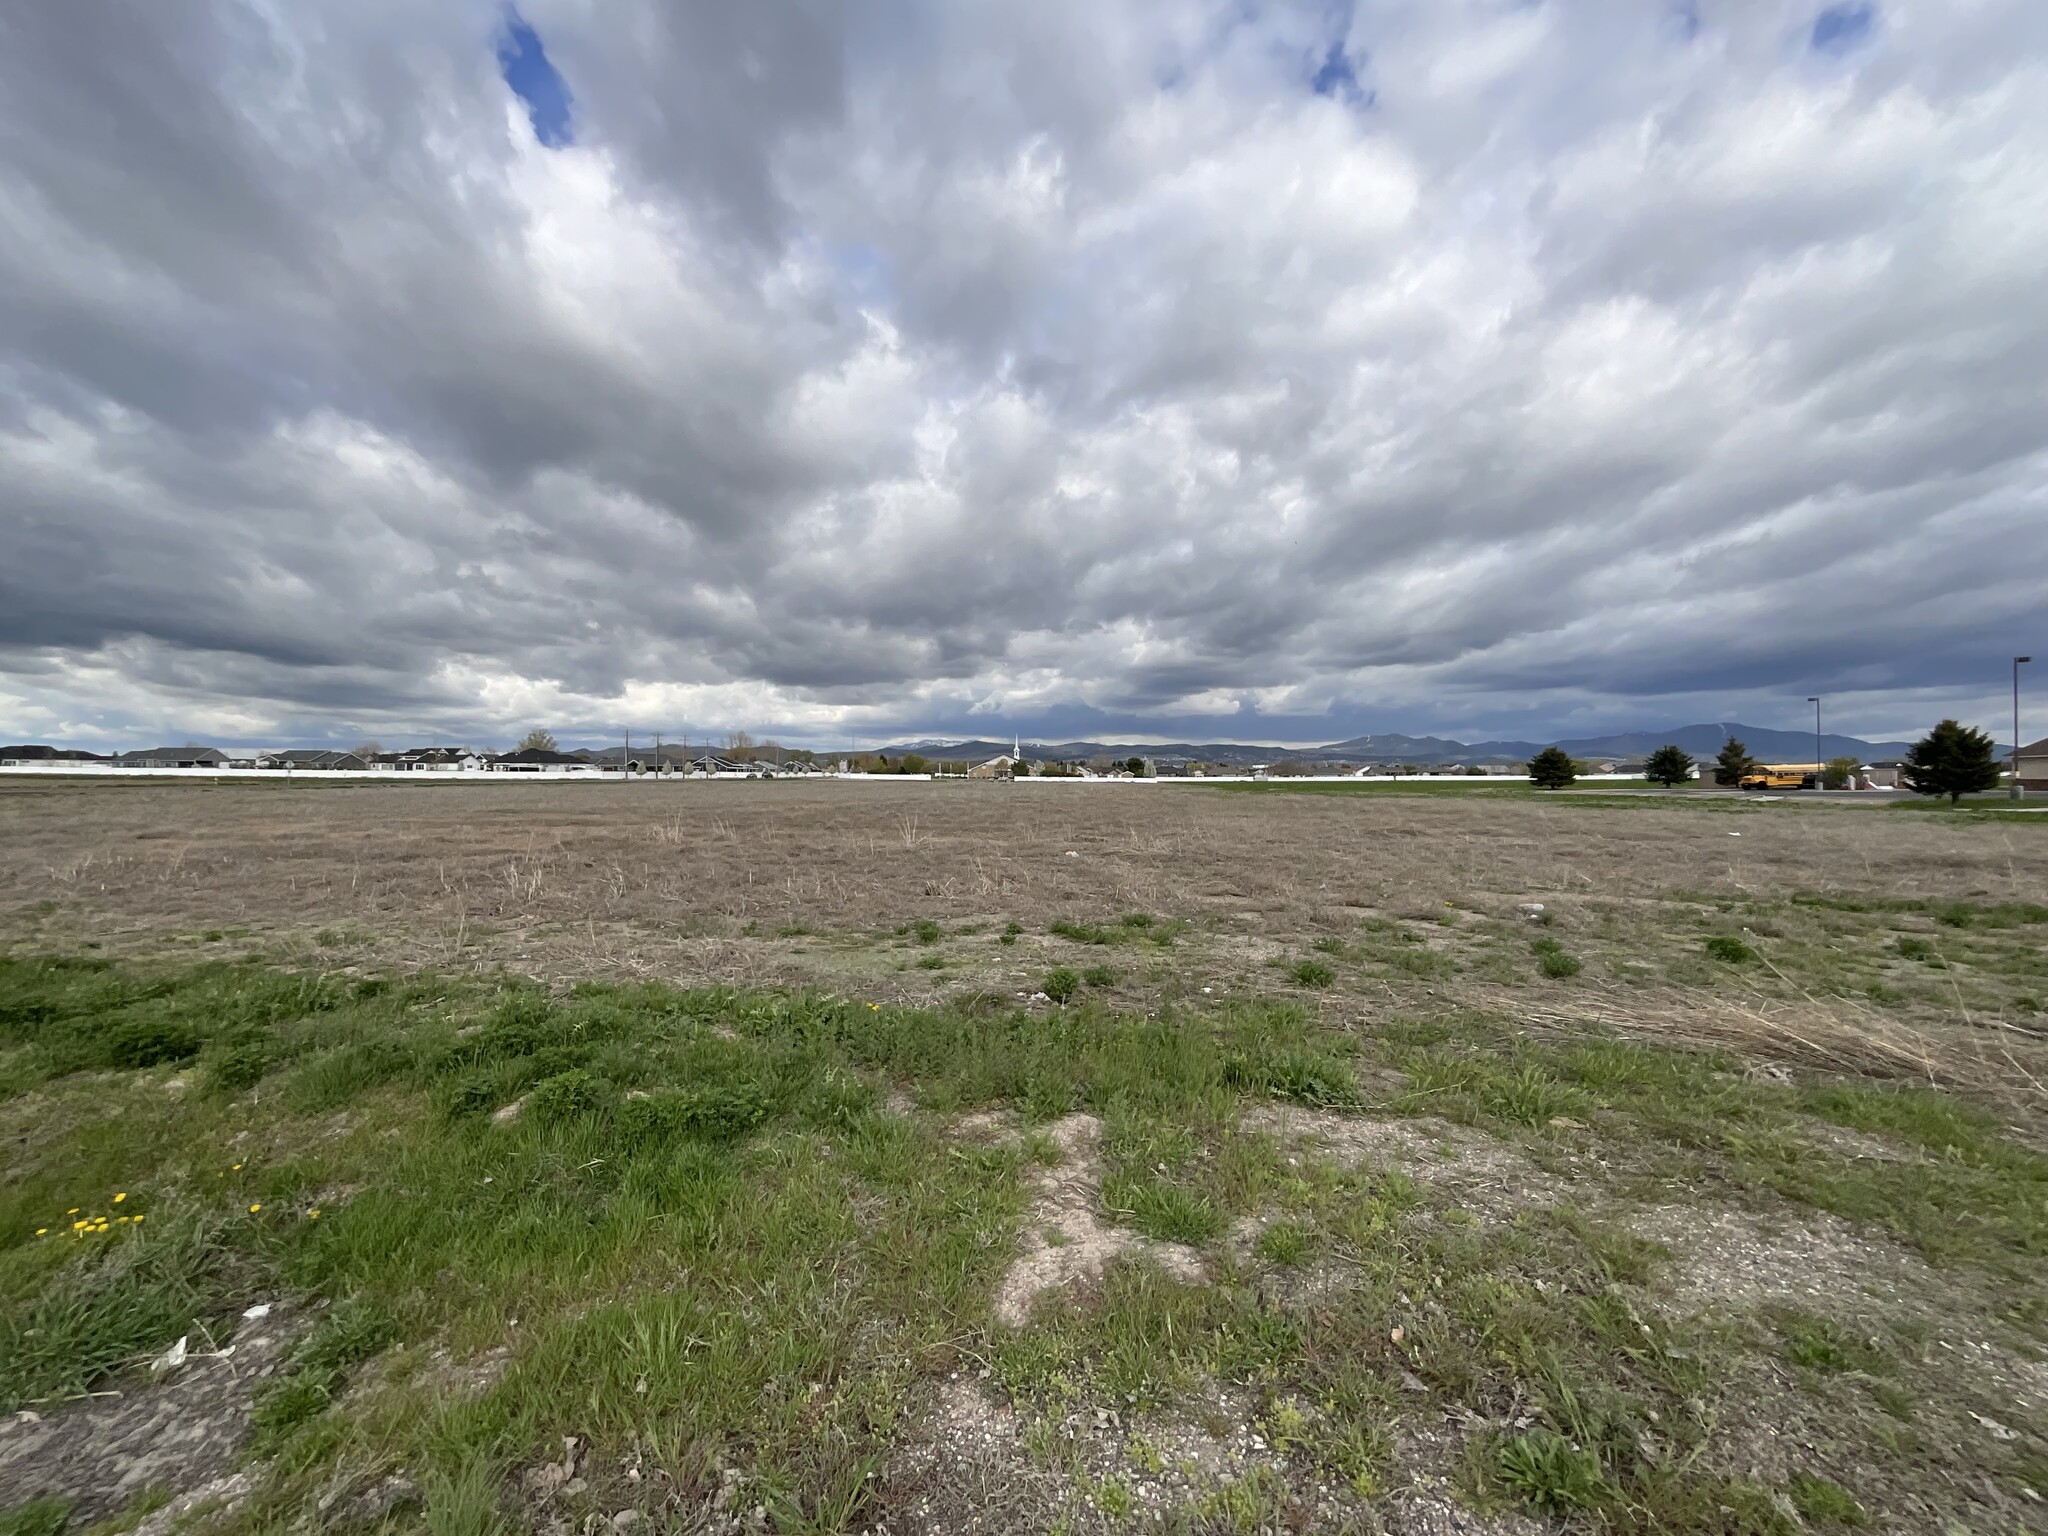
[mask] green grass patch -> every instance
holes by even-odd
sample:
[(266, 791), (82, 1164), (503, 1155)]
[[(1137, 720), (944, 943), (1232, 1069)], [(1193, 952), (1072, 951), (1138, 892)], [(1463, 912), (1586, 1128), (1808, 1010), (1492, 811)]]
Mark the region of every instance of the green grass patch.
[(1297, 986), (1315, 989), (1324, 989), (1333, 985), (1336, 979), (1336, 971), (1329, 965), (1319, 960), (1302, 960), (1291, 967), (1288, 972), (1289, 979)]
[(1539, 970), (1546, 978), (1561, 979), (1579, 974), (1583, 963), (1567, 952), (1560, 941), (1553, 937), (1543, 936), (1530, 941), (1532, 951), (1537, 957)]
[(1109, 923), (1086, 923), (1064, 919), (1056, 920), (1047, 926), (1050, 933), (1075, 943), (1097, 946), (1117, 946), (1147, 943), (1163, 948), (1172, 946), (1186, 923), (1165, 921), (1141, 912), (1130, 912)]

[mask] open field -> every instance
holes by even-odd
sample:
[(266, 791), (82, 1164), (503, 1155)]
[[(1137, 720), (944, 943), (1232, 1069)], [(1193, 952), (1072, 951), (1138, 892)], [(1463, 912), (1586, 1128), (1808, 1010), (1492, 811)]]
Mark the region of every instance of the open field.
[[(0, 809), (0, 1412), (0, 1533), (104, 1529), (1117, 1531), (2048, 1531), (2048, 824), (2036, 818), (1782, 802), (965, 784), (698, 783), (513, 787), (5, 783)], [(156, 1374), (147, 1364), (184, 1335), (190, 1359)]]

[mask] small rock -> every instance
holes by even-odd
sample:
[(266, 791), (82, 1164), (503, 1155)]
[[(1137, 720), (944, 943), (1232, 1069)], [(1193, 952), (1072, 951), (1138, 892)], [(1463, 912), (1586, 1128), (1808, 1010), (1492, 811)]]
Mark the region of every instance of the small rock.
[(492, 1123), (496, 1125), (507, 1125), (516, 1121), (523, 1110), (525, 1099), (523, 1096), (497, 1109), (491, 1116)]
[(633, 1509), (623, 1509), (615, 1513), (611, 1518), (610, 1523), (614, 1530), (626, 1530), (639, 1523), (643, 1517), (640, 1511)]
[(348, 1512), (351, 1519), (365, 1524), (374, 1523), (399, 1506), (418, 1501), (417, 1485), (401, 1474), (394, 1474), (385, 1478), (349, 1503)]
[(1545, 904), (1538, 902), (1518, 903), (1517, 910), (1524, 918), (1533, 920), (1541, 917), (1545, 911)]

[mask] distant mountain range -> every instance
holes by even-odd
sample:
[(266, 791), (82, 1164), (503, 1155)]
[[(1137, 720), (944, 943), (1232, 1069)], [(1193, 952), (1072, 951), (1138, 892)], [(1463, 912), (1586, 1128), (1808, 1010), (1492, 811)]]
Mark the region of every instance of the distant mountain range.
[[(1186, 761), (1243, 765), (1293, 760), (1329, 762), (1419, 764), (1521, 762), (1550, 744), (1578, 758), (1640, 759), (1665, 744), (1676, 744), (1698, 759), (1712, 758), (1731, 735), (1741, 739), (1752, 756), (1765, 761), (1810, 761), (1814, 750), (1814, 734), (1729, 723), (1702, 723), (1659, 732), (1627, 732), (1601, 736), (1532, 741), (1496, 740), (1466, 743), (1446, 738), (1377, 733), (1321, 746), (1278, 747), (1217, 743), (1146, 744), (1085, 741), (1024, 744), (1024, 756), (1034, 761), (1140, 756), (1169, 763)], [(978, 761), (1010, 752), (1011, 742), (982, 740), (956, 741), (922, 740), (883, 748), (892, 757), (908, 752)], [(1822, 757), (1852, 756), (1869, 763), (1902, 757), (1910, 747), (1906, 742), (1874, 742), (1839, 734), (1821, 736)]]

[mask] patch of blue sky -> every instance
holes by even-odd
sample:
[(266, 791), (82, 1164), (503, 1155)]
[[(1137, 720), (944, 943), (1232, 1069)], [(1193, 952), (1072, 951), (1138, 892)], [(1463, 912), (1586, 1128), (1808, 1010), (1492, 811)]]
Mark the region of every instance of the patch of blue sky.
[(1877, 24), (1877, 7), (1866, 0), (1845, 0), (1845, 2), (1830, 5), (1818, 14), (1811, 29), (1810, 45), (1814, 51), (1836, 55), (1846, 54), (1866, 41)]
[(515, 9), (507, 7), (496, 53), (503, 79), (526, 106), (536, 138), (544, 147), (561, 148), (573, 143), (571, 96), (565, 81), (548, 58), (541, 38)]

